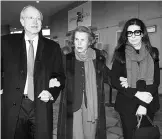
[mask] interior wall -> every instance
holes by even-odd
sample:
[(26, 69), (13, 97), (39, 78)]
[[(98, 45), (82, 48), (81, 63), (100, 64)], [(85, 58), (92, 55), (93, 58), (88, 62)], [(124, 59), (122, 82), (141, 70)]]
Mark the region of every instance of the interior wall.
[(50, 21), (51, 23), (50, 27), (51, 31), (51, 35), (50, 37), (52, 38), (56, 36), (57, 36), (56, 41), (57, 39), (59, 43), (61, 48), (65, 46), (65, 40), (69, 38), (66, 35), (66, 34), (68, 31), (68, 11), (86, 2), (82, 1), (77, 1), (75, 2), (66, 8), (55, 14), (49, 18), (52, 20)]
[(8, 25), (1, 25), (1, 36), (5, 35), (10, 34), (10, 26)]

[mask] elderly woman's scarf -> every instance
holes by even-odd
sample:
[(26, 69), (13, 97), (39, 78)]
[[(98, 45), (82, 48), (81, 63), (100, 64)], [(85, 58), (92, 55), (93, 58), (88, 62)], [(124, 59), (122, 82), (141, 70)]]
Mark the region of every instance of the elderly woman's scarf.
[(82, 61), (84, 62), (85, 72), (86, 91), (87, 101), (88, 120), (88, 121), (95, 122), (95, 121), (98, 117), (98, 108), (97, 93), (96, 76), (95, 67), (94, 69), (93, 59), (96, 59), (96, 55), (95, 51), (91, 48), (88, 48), (88, 49), (85, 55), (84, 55), (80, 53), (75, 50), (75, 56), (77, 60)]

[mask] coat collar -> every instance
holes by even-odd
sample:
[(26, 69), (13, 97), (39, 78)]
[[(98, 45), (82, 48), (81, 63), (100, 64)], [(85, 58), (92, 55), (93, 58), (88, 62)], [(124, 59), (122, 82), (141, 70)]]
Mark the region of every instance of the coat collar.
[[(94, 60), (93, 61), (96, 72), (96, 75), (99, 76), (99, 74), (100, 74), (104, 64), (104, 57), (101, 53), (100, 50), (96, 49), (94, 49), (96, 53), (96, 59)], [(75, 60), (76, 60), (74, 51), (70, 52), (68, 55), (67, 53), (66, 60), (66, 71), (72, 73), (70, 74), (75, 75), (75, 69), (74, 71), (75, 67)]]
[[(95, 48), (92, 48), (95, 50), (96, 54), (96, 60), (102, 62), (104, 62), (104, 57), (101, 53), (101, 51)], [(75, 58), (74, 48), (73, 50), (72, 48), (72, 51), (68, 54), (67, 55), (67, 59), (71, 59)]]

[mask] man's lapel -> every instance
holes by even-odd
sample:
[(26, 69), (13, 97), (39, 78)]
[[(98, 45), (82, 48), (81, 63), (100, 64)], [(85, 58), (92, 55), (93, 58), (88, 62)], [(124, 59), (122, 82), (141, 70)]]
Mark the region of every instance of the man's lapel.
[(39, 37), (37, 49), (35, 60), (34, 69), (34, 78), (37, 79), (37, 74), (38, 76), (41, 68), (41, 63), (42, 55), (45, 43), (44, 42), (42, 38), (40, 37)]
[(24, 80), (26, 80), (27, 70), (27, 58), (26, 45), (24, 37), (24, 34), (22, 34), (22, 36), (20, 40), (20, 44), (21, 46), (17, 48), (20, 48), (20, 60), (19, 58), (20, 62), (20, 72), (23, 79)]

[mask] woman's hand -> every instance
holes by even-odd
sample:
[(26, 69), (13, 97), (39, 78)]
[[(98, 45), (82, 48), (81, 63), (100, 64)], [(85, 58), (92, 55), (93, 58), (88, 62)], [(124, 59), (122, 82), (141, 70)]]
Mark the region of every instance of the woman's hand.
[(151, 103), (151, 102), (153, 98), (151, 94), (152, 93), (146, 92), (137, 91), (137, 93), (135, 95), (137, 98), (144, 102), (148, 104)]
[(146, 115), (147, 113), (147, 109), (143, 106), (140, 105), (137, 110), (136, 113), (136, 115)]

